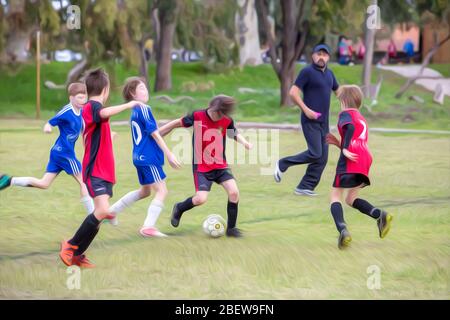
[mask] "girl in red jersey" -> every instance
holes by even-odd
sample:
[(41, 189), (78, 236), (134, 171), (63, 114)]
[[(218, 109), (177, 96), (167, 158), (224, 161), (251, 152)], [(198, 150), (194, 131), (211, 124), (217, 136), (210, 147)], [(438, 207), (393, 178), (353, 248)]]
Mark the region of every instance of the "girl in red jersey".
[(367, 146), (368, 136), (368, 127), (366, 121), (359, 111), (362, 103), (363, 94), (360, 88), (355, 85), (345, 85), (339, 87), (337, 96), (340, 101), (342, 111), (339, 115), (338, 128), (340, 140), (331, 134), (327, 134), (327, 142), (341, 148), (341, 153), (337, 166), (336, 173), (331, 194), (331, 213), (339, 233), (338, 246), (341, 250), (346, 247), (351, 243), (351, 236), (347, 228), (344, 218), (341, 200), (346, 190), (345, 201), (348, 205), (373, 218), (376, 219), (380, 237), (384, 238), (389, 231), (392, 219), (392, 215), (381, 209), (375, 207), (365, 200), (358, 197), (359, 190), (364, 187), (370, 185), (369, 174), (370, 167), (372, 163), (372, 156)]

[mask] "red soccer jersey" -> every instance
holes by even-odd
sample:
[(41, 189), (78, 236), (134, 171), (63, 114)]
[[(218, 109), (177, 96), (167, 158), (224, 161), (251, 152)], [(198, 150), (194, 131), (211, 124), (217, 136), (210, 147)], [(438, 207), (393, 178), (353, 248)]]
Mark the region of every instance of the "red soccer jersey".
[(82, 116), (84, 124), (83, 135), (85, 150), (82, 167), (83, 169), (83, 181), (87, 181), (88, 178), (92, 177), (96, 177), (111, 183), (115, 183), (115, 167), (109, 119), (102, 119), (99, 114), (102, 106), (99, 102), (89, 100), (84, 106), (82, 112)]
[(199, 172), (207, 172), (218, 169), (224, 169), (228, 167), (225, 154), (226, 136), (235, 137), (236, 131), (233, 120), (229, 117), (225, 116), (217, 121), (213, 121), (208, 114), (206, 110), (197, 110), (181, 119), (184, 127), (189, 127), (193, 126), (193, 161), (194, 167)]
[(337, 174), (350, 173), (359, 173), (368, 176), (372, 160), (372, 156), (368, 148), (368, 126), (366, 121), (359, 111), (356, 109), (347, 109), (339, 113), (338, 128), (341, 139), (341, 149), (344, 140), (345, 132), (345, 125), (350, 124), (354, 125), (354, 132), (348, 149), (349, 151), (358, 155), (358, 160), (355, 162), (348, 159), (341, 153), (337, 168)]

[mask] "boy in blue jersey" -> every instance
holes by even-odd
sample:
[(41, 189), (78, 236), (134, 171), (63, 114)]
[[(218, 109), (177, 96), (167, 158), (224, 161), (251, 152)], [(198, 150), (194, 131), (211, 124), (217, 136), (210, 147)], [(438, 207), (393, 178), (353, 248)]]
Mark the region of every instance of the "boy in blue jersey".
[(63, 171), (72, 176), (79, 183), (80, 187), (81, 201), (85, 208), (88, 214), (93, 212), (94, 208), (93, 202), (89, 195), (85, 185), (82, 180), (81, 165), (77, 159), (75, 153), (75, 144), (82, 129), (81, 109), (87, 98), (85, 85), (82, 83), (71, 83), (68, 87), (69, 103), (65, 106), (52, 118), (45, 124), (43, 131), (46, 133), (51, 133), (54, 126), (58, 126), (60, 134), (50, 152), (50, 158), (44, 176), (40, 179), (32, 177), (12, 177), (5, 174), (0, 176), (0, 190), (4, 189), (10, 186), (31, 187), (46, 189), (50, 186), (59, 173)]
[[(124, 196), (111, 206), (110, 211), (114, 218), (109, 221), (114, 225), (117, 225), (117, 214), (121, 212), (126, 208), (131, 206), (134, 202), (147, 197), (154, 191), (155, 196), (148, 209), (147, 216), (142, 227), (139, 232), (143, 237), (162, 237), (166, 236), (155, 227), (156, 222), (163, 208), (165, 199), (168, 193), (165, 181), (166, 176), (163, 170), (164, 160), (164, 153), (170, 165), (174, 168), (179, 168), (180, 164), (168, 147), (159, 133), (157, 124), (150, 107), (146, 105), (136, 105), (132, 110), (130, 122), (131, 126), (133, 145), (133, 162), (136, 168), (141, 188), (130, 192)], [(147, 103), (149, 99), (149, 95), (148, 90), (143, 79), (136, 77), (127, 78), (123, 91), (123, 96), (126, 101), (130, 101), (135, 100), (143, 103)]]

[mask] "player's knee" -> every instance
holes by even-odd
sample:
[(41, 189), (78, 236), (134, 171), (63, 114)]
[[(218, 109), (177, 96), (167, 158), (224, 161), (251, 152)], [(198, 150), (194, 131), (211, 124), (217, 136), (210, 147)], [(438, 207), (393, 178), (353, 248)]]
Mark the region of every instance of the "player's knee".
[(106, 210), (102, 209), (98, 210), (96, 209), (94, 213), (95, 217), (100, 221), (106, 219), (110, 214), (109, 210)]
[(193, 201), (195, 205), (201, 205), (205, 203), (206, 203), (207, 199), (207, 196), (202, 194), (198, 194), (194, 197)]
[(239, 190), (237, 189), (232, 189), (234, 190), (230, 190), (228, 193), (229, 200), (232, 202), (238, 202), (239, 200)]
[(353, 203), (355, 199), (353, 196), (349, 195), (347, 195), (345, 199), (346, 204), (350, 206), (353, 206)]
[(140, 199), (146, 198), (150, 196), (151, 192), (151, 190), (146, 188), (142, 188), (144, 189), (141, 189), (139, 193)]
[(320, 150), (316, 150), (312, 149), (313, 150), (309, 150), (310, 156), (312, 160), (320, 160), (322, 157), (322, 152)]

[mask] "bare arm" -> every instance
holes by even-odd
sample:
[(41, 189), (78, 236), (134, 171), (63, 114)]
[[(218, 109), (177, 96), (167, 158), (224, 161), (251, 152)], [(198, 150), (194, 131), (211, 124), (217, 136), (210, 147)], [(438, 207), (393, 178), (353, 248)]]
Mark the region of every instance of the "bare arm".
[(161, 127), (159, 128), (159, 132), (162, 137), (163, 137), (169, 133), (174, 129), (183, 126), (181, 117), (180, 119), (173, 120), (167, 123)]
[(104, 119), (110, 118), (110, 117), (120, 113), (128, 109), (130, 109), (134, 106), (142, 103), (140, 103), (136, 101), (129, 101), (129, 102), (117, 106), (113, 106), (104, 108), (102, 108), (99, 112), (100, 117)]
[(253, 145), (245, 139), (245, 138), (242, 134), (239, 133), (235, 136), (235, 140), (239, 143), (243, 145), (248, 150), (253, 148)]
[(180, 164), (178, 161), (171, 151), (170, 150), (158, 130), (155, 130), (151, 135), (155, 140), (160, 148), (162, 149), (168, 160), (170, 165), (174, 168), (178, 168), (182, 166)]

